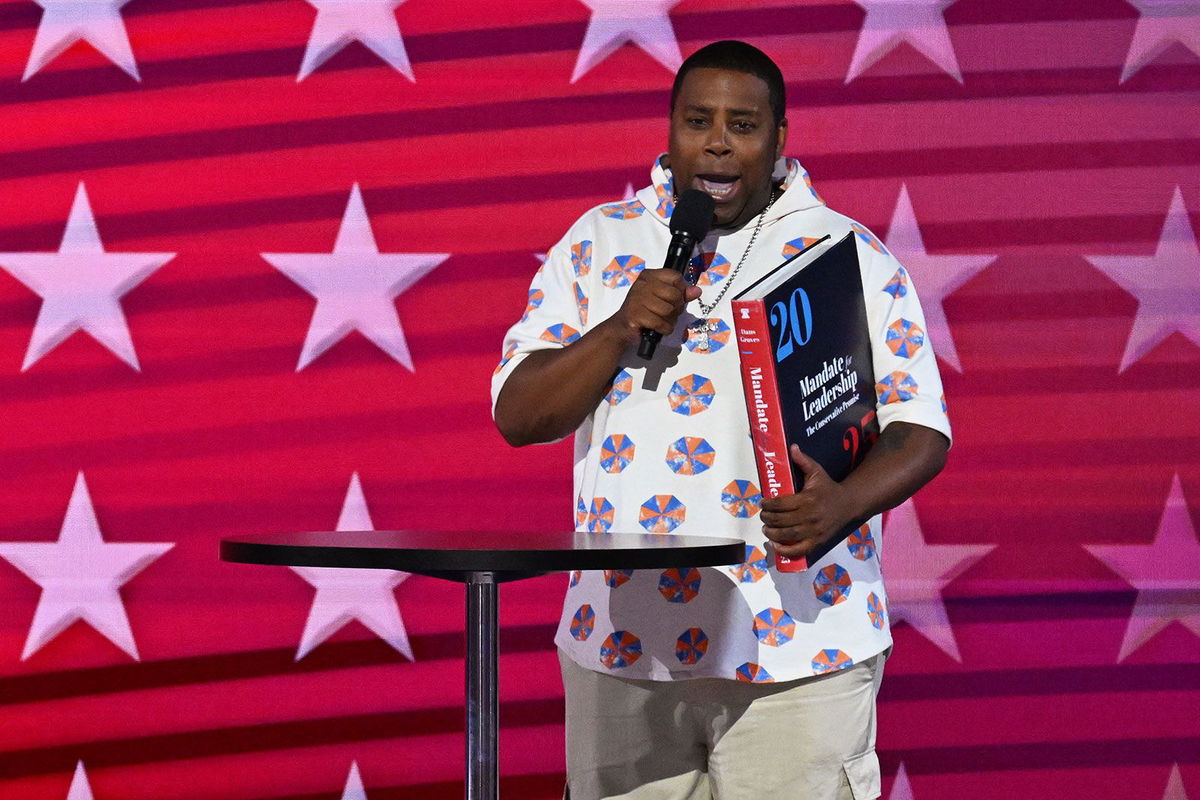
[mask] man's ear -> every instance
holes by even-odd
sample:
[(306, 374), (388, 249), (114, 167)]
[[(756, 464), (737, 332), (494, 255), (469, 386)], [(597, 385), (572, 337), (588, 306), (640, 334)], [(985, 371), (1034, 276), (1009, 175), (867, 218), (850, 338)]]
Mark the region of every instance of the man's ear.
[(777, 144), (775, 156), (776, 159), (780, 158), (784, 153), (787, 135), (787, 120), (785, 116), (779, 123), (777, 127)]

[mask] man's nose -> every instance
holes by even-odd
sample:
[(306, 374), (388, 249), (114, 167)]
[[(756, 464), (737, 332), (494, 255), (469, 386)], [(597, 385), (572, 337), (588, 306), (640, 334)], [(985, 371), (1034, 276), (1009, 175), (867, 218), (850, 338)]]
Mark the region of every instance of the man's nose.
[(705, 145), (705, 150), (711, 154), (720, 156), (727, 155), (731, 150), (727, 137), (727, 132), (723, 126), (714, 126), (711, 130), (707, 141)]

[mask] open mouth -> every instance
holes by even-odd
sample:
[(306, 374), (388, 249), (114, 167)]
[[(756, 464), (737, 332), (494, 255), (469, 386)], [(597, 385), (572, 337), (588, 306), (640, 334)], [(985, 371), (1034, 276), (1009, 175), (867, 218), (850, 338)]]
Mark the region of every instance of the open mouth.
[(738, 176), (708, 174), (710, 175), (696, 175), (696, 186), (719, 202), (727, 199), (735, 193), (738, 182)]

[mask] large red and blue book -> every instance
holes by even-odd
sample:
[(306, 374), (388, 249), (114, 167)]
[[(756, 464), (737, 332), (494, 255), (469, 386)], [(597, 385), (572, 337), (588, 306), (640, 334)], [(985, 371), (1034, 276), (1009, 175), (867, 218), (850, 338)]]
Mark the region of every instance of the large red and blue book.
[[(828, 235), (811, 244), (736, 296), (733, 305), (743, 384), (762, 493), (765, 499), (795, 493), (803, 488), (803, 478), (788, 455), (789, 444), (795, 443), (836, 481), (844, 479), (861, 461), (878, 436), (872, 355), (862, 281), (853, 232), (831, 246)], [(789, 559), (775, 552), (776, 568), (782, 572), (806, 570), (864, 523), (860, 520), (837, 532), (801, 559)]]

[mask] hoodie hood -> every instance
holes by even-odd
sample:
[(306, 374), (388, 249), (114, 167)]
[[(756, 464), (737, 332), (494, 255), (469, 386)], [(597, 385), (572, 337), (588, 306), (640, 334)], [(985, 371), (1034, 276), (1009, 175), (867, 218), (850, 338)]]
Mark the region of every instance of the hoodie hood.
[[(809, 175), (795, 158), (782, 157), (775, 162), (772, 178), (784, 192), (770, 208), (766, 219), (768, 223), (795, 212), (823, 205), (823, 201), (813, 187)], [(646, 208), (652, 211), (651, 216), (664, 225), (668, 225), (674, 209), (674, 180), (670, 169), (663, 166), (665, 153), (656, 159), (651, 172), (652, 185), (637, 192), (636, 198)]]

